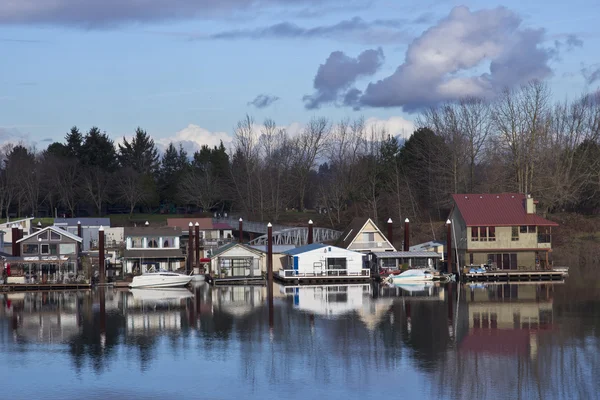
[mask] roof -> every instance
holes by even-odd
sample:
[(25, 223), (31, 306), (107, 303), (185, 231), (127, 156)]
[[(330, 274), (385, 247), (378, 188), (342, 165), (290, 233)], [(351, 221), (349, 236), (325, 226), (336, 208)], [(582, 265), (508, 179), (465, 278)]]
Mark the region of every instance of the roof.
[(43, 232), (50, 230), (63, 236), (65, 236), (69, 238), (78, 242), (82, 242), (84, 240), (83, 239), (76, 235), (72, 234), (65, 230), (58, 227), (52, 226), (48, 226), (29, 235), (25, 236), (17, 241), (17, 243), (24, 241), (37, 236)]
[(436, 252), (430, 251), (388, 251), (384, 252), (373, 253), (378, 258), (441, 258), (441, 254)]
[(441, 241), (437, 241), (433, 240), (435, 241), (430, 241), (423, 243), (417, 244), (409, 247), (410, 252), (411, 251), (426, 251), (432, 247), (445, 246), (445, 243)]
[(213, 229), (226, 230), (231, 230), (234, 228), (227, 223), (213, 223)]
[(124, 258), (143, 258), (147, 259), (152, 258), (184, 258), (183, 254), (181, 249), (134, 249), (132, 250), (124, 250)]
[(344, 231), (338, 239), (334, 244), (335, 246), (347, 249), (354, 241), (368, 222), (371, 222), (375, 228), (379, 231), (384, 239), (390, 246), (390, 248), (395, 249), (388, 239), (379, 228), (375, 222), (371, 218), (363, 217), (355, 217), (350, 224)]
[(54, 225), (78, 226), (77, 225), (80, 221), (82, 226), (95, 226), (100, 227), (98, 226), (110, 227), (111, 221), (110, 223), (110, 218), (54, 218)]
[(212, 230), (213, 228), (212, 218), (167, 218), (167, 227), (177, 227), (185, 231), (189, 230), (189, 224), (190, 222), (194, 225), (198, 222), (200, 230)]
[(234, 242), (228, 244), (224, 246), (222, 246), (212, 251), (211, 255), (211, 259), (221, 254), (226, 252), (231, 249), (237, 246), (240, 246), (254, 253), (260, 253), (260, 250), (259, 250), (247, 245)]
[(177, 228), (161, 226), (146, 226), (142, 227), (124, 227), (124, 237), (139, 236), (167, 236), (171, 237), (176, 236), (176, 237), (181, 236), (181, 229)]
[[(296, 246), (292, 245), (273, 245), (272, 248), (273, 253), (283, 253), (285, 252), (296, 248)], [(267, 246), (265, 245), (249, 245), (249, 247), (251, 247), (255, 249), (264, 253), (267, 253)]]
[(452, 196), (455, 204), (463, 218), (467, 226), (520, 226), (525, 225), (548, 226), (558, 226), (558, 224), (535, 214), (527, 214), (525, 206), (526, 195), (519, 193), (503, 193), (499, 194), (453, 194)]
[(319, 243), (314, 243), (302, 246), (301, 246), (284, 252), (284, 254), (292, 256), (295, 255), (322, 248), (327, 247), (326, 245)]

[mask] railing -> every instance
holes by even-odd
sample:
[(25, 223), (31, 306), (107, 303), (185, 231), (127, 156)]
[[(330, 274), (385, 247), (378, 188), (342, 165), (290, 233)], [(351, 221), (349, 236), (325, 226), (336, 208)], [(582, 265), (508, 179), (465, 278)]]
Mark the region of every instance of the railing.
[(293, 277), (343, 277), (341, 276), (348, 277), (356, 276), (359, 277), (370, 277), (371, 269), (363, 269), (359, 272), (353, 272), (346, 269), (325, 269), (320, 272), (308, 272), (304, 273), (293, 270), (287, 270), (279, 269), (279, 276), (286, 278)]
[(351, 249), (378, 249), (382, 248), (387, 247), (387, 243), (386, 243), (382, 241), (380, 242), (355, 242), (348, 248)]

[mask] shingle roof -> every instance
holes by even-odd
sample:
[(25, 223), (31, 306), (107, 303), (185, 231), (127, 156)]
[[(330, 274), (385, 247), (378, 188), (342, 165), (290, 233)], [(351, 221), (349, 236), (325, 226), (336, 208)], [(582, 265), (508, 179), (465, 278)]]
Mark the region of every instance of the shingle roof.
[(213, 229), (228, 230), (232, 230), (233, 228), (228, 223), (224, 223), (220, 222), (222, 223), (213, 223)]
[(253, 248), (252, 247), (247, 245), (234, 242), (220, 247), (212, 251), (211, 255), (211, 259), (223, 253), (236, 246), (240, 246), (244, 248), (253, 253), (258, 254), (260, 253), (260, 250)]
[(346, 248), (349, 246), (360, 232), (369, 219), (364, 217), (355, 217), (335, 243), (335, 246)]
[(525, 202), (526, 198), (524, 194), (516, 193), (502, 193), (500, 194), (453, 194), (452, 196), (455, 203), (467, 226), (514, 226), (525, 225), (548, 226), (558, 226), (558, 224), (535, 214), (526, 214)]
[(320, 243), (313, 243), (308, 245), (307, 245), (288, 250), (282, 253), (291, 256), (303, 253), (321, 248), (327, 247), (327, 246)]
[(373, 253), (378, 258), (441, 258), (441, 254), (436, 252), (430, 251), (387, 251), (385, 252)]
[(184, 231), (188, 231), (190, 221), (194, 226), (198, 222), (200, 230), (213, 230), (213, 223), (211, 218), (167, 218), (167, 226), (172, 227), (178, 227)]
[(417, 244), (409, 247), (410, 252), (411, 251), (428, 251), (429, 248), (434, 247), (444, 246), (446, 244), (445, 243), (441, 241), (437, 241), (433, 240), (435, 241), (430, 241), (423, 243)]
[[(273, 245), (272, 249), (273, 253), (283, 253), (290, 250), (294, 249), (296, 246), (292, 245)], [(253, 248), (261, 252), (266, 253), (267, 253), (267, 246), (265, 245), (249, 245), (249, 247)]]

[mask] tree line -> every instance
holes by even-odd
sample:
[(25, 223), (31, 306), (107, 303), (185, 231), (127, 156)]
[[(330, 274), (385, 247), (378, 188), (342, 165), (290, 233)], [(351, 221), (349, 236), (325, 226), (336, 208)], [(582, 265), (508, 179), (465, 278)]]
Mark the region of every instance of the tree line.
[(297, 133), (291, 134), (269, 118), (259, 125), (248, 115), (235, 126), (231, 148), (203, 146), (192, 155), (171, 143), (161, 155), (147, 131), (138, 128), (132, 138), (116, 145), (106, 132), (94, 127), (83, 133), (75, 126), (66, 134), (64, 142), (51, 143), (43, 152), (23, 145), (8, 145), (3, 148), (0, 166), (0, 214), (37, 215), (60, 210), (59, 214), (79, 215), (84, 209), (91, 215), (103, 215), (109, 209), (132, 214), (137, 211), (170, 212), (180, 209), (215, 212), (234, 211), (255, 219), (278, 221), (285, 210), (319, 209), (325, 212), (332, 227), (342, 227), (352, 216), (367, 215), (379, 221), (391, 217), (399, 221), (407, 217), (421, 221), (444, 219), (450, 206), (450, 193), (518, 192), (531, 194), (540, 201), (541, 210), (548, 211), (564, 210), (588, 213), (600, 211), (600, 93), (586, 94), (572, 101), (552, 102), (550, 90), (544, 82), (534, 81), (515, 89), (506, 89), (494, 102), (473, 97), (428, 108), (418, 116), (415, 130), (408, 139), (392, 136), (383, 126), (367, 125), (362, 117), (334, 122), (325, 117), (314, 117)]

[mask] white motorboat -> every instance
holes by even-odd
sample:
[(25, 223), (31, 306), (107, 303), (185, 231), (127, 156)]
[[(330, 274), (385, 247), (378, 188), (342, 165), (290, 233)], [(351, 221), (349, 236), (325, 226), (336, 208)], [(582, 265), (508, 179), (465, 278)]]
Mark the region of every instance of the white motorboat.
[(188, 290), (184, 288), (156, 288), (133, 288), (129, 290), (132, 295), (135, 301), (154, 302), (169, 301), (176, 300), (180, 300), (193, 297), (193, 294)]
[(408, 282), (418, 282), (429, 281), (433, 280), (434, 276), (433, 272), (429, 270), (423, 269), (410, 269), (398, 275), (390, 275), (388, 278), (392, 283), (396, 284)]
[(155, 288), (182, 287), (190, 283), (192, 276), (173, 272), (152, 272), (150, 273), (146, 273), (139, 276), (135, 276), (129, 286), (131, 288), (142, 288), (146, 287)]
[(194, 274), (189, 276), (193, 277), (191, 281), (194, 283), (197, 282), (204, 282), (205, 280), (205, 275), (203, 274)]
[(429, 281), (407, 281), (401, 282), (396, 284), (395, 286), (409, 293), (427, 292), (431, 292), (431, 290), (434, 286), (434, 283)]

